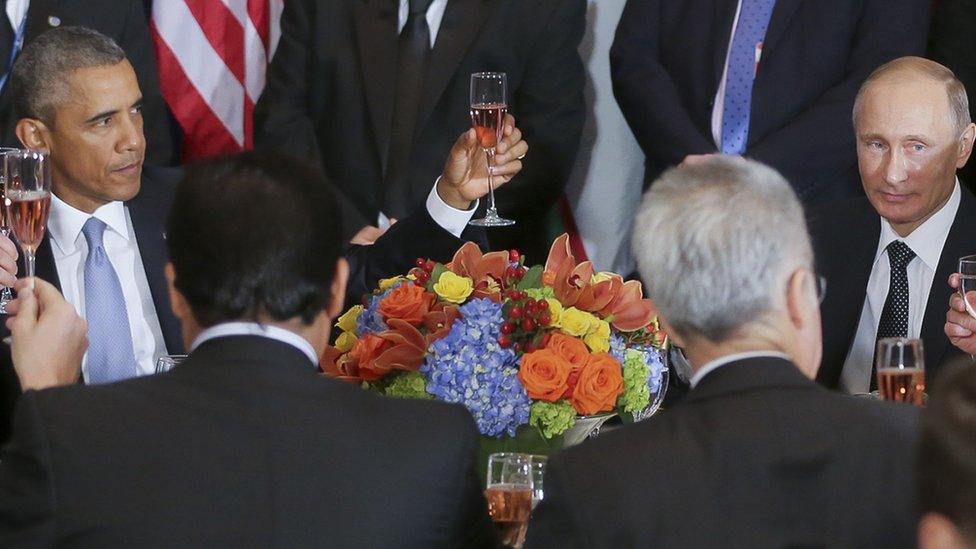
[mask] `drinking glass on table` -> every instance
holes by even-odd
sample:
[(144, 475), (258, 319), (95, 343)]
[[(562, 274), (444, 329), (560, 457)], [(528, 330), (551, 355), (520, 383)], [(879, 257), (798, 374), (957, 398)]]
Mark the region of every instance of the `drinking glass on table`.
[[(15, 148), (0, 147), (0, 235), (7, 237), (10, 233), (10, 227), (7, 212), (8, 212), (5, 197), (3, 193), (4, 182), (6, 179), (5, 170), (2, 161), (2, 156), (9, 152), (15, 152), (20, 150)], [(7, 304), (13, 299), (11, 289), (7, 287), (3, 287), (0, 291), (0, 315), (7, 313), (6, 308)]]
[(924, 404), (925, 392), (924, 355), (921, 339), (916, 338), (896, 338), (883, 338), (877, 341), (876, 364), (877, 385), (880, 397), (884, 400), (909, 403), (920, 407)]
[(520, 548), (524, 541), (532, 508), (533, 492), (532, 456), (518, 453), (496, 453), (490, 455), (488, 460), (487, 483), (485, 494), (488, 504), (489, 513), (499, 532), (503, 543), (508, 546)]
[(156, 362), (154, 372), (157, 374), (166, 372), (185, 361), (188, 356), (184, 354), (178, 355), (164, 355), (159, 357)]
[(496, 145), (503, 137), (504, 120), (507, 110), (507, 78), (505, 73), (489, 72), (471, 74), (470, 91), (470, 112), (473, 126), (476, 132), (479, 146), (485, 151), (488, 171), (488, 205), (484, 218), (471, 220), (470, 224), (480, 226), (506, 226), (515, 224), (515, 221), (500, 217), (497, 211), (492, 180), (491, 168), (493, 164)]
[(25, 257), (26, 275), (29, 280), (29, 287), (33, 290), (34, 284), (36, 251), (43, 239), (51, 201), (51, 178), (49, 157), (46, 152), (27, 150), (17, 150), (3, 155), (4, 175), (5, 203), (10, 226)]
[(544, 497), (544, 480), (547, 463), (547, 456), (541, 455), (530, 455), (531, 478), (532, 488), (532, 503), (531, 507), (533, 511), (538, 504)]

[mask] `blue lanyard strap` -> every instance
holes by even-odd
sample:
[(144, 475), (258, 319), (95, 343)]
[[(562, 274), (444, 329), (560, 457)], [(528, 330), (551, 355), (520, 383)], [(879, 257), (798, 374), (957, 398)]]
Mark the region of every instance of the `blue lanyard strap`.
[[(17, 30), (11, 53), (6, 65), (6, 69), (0, 80), (0, 93), (4, 89), (10, 75), (12, 68), (17, 56), (22, 49), (24, 40), (27, 16), (27, 14), (25, 13)], [(0, 16), (4, 16), (7, 14), (0, 14)]]

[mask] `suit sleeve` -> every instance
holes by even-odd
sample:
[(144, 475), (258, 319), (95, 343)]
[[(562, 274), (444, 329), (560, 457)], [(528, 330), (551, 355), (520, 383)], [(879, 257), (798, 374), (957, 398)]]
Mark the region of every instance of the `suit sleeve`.
[(473, 241), (484, 250), (488, 250), (484, 229), (469, 226), (459, 238), (440, 227), (425, 209), (413, 214), (395, 224), (372, 245), (364, 246), (352, 246), (346, 250), (345, 256), (350, 266), (350, 274), (347, 289), (347, 304), (358, 303), (361, 296), (373, 290), (381, 279), (405, 273), (414, 266), (415, 258), (422, 257), (443, 263), (450, 260), (459, 247), (467, 241)]
[(677, 86), (660, 61), (661, 23), (659, 19), (660, 3), (667, 0), (628, 0), (620, 19), (610, 53), (611, 75), (614, 93), (623, 114), (645, 155), (668, 165), (679, 164), (687, 154), (703, 154), (717, 151), (711, 137), (701, 133), (684, 106)]
[(561, 464), (558, 456), (549, 460), (546, 470), (544, 498), (533, 512), (528, 531), (525, 545), (526, 549), (557, 547), (566, 548), (581, 548), (594, 546), (585, 539), (583, 530), (573, 515), (572, 502), (565, 489)]
[[(931, 4), (928, 0), (866, 0), (861, 10), (857, 27), (857, 35), (852, 43), (845, 78), (833, 87), (825, 91), (817, 101), (779, 130), (772, 132), (748, 150), (745, 155), (777, 168), (796, 186), (809, 178), (810, 173), (840, 174), (852, 161), (856, 143), (851, 119), (855, 96), (866, 77), (884, 62), (907, 55), (924, 55)], [(802, 196), (805, 189), (797, 186), (798, 193)]]
[(124, 50), (136, 73), (144, 99), (143, 118), (147, 142), (146, 159), (148, 163), (163, 166), (175, 165), (180, 162), (176, 144), (175, 129), (161, 93), (157, 64), (145, 11), (141, 0), (132, 0), (119, 44)]
[(47, 547), (53, 543), (55, 536), (55, 494), (50, 459), (50, 448), (43, 432), (34, 392), (27, 392), (20, 399), (15, 413), (13, 438), (3, 448), (0, 459), (0, 547)]
[(530, 56), (524, 79), (513, 97), (512, 111), (530, 149), (523, 163), (523, 170), (496, 194), (499, 211), (522, 219), (544, 215), (556, 201), (570, 174), (578, 149), (585, 117), (583, 90), (585, 79), (583, 66), (578, 50), (585, 28), (586, 0), (562, 0), (557, 5)]

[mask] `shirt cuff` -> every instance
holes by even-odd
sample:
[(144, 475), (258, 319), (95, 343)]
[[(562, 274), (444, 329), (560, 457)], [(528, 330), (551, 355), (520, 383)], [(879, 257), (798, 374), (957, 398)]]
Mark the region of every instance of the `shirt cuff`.
[(426, 203), (426, 207), (429, 214), (436, 224), (456, 237), (459, 238), (464, 231), (479, 205), (479, 201), (475, 201), (472, 207), (467, 210), (459, 210), (447, 204), (437, 193), (437, 183), (440, 178), (437, 179), (428, 196)]

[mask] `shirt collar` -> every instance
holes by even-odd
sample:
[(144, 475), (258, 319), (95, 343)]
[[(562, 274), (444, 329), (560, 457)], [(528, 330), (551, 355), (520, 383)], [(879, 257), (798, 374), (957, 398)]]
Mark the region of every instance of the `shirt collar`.
[(76, 249), (78, 239), (83, 227), (90, 217), (95, 217), (104, 222), (107, 227), (128, 241), (131, 237), (126, 219), (124, 203), (119, 201), (111, 202), (99, 207), (92, 215), (81, 211), (65, 202), (52, 193), (52, 201), (47, 230), (54, 242), (64, 254), (73, 253)]
[(937, 270), (938, 265), (944, 244), (956, 216), (961, 199), (961, 193), (960, 184), (957, 178), (952, 192), (947, 202), (936, 212), (906, 237), (902, 238), (893, 229), (887, 220), (881, 217), (881, 235), (874, 263), (875, 267), (890, 243), (896, 240), (902, 240), (931, 271)]
[(311, 343), (296, 333), (279, 327), (253, 322), (237, 321), (223, 323), (210, 327), (201, 332), (192, 344), (190, 351), (194, 351), (201, 344), (209, 340), (223, 337), (243, 335), (263, 337), (279, 341), (295, 347), (306, 355), (314, 365), (319, 365), (319, 359)]
[(690, 386), (693, 388), (708, 374), (721, 367), (737, 361), (761, 357), (769, 357), (782, 358), (792, 362), (792, 358), (782, 352), (768, 351), (754, 351), (738, 353), (724, 356), (713, 360), (707, 363), (695, 372), (690, 381)]

